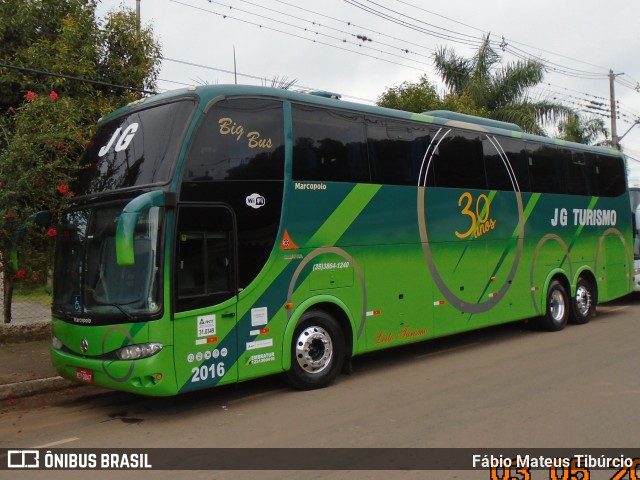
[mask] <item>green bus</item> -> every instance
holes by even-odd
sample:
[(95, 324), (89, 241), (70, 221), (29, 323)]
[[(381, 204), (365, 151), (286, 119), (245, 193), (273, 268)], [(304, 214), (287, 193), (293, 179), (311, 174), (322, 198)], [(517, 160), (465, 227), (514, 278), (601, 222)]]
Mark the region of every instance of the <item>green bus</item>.
[(296, 388), (311, 389), (328, 385), (361, 353), (534, 317), (545, 330), (560, 330), (569, 322), (588, 323), (597, 303), (623, 296), (633, 289), (632, 231), (624, 159), (620, 152), (528, 135), (515, 125), (441, 111), (417, 114), (346, 102), (326, 92), (303, 93), (263, 87), (217, 85), (196, 87), (155, 95), (118, 110), (99, 121), (97, 132), (81, 162), (86, 166), (75, 188), (74, 204), (62, 216), (58, 230), (52, 321), (52, 362), (63, 377), (138, 394), (171, 395), (283, 372)]

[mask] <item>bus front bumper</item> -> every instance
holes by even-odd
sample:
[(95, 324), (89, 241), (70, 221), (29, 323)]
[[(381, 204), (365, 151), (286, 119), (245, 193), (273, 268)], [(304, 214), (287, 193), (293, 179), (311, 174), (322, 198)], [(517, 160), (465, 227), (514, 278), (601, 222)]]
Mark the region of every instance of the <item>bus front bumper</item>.
[(136, 360), (107, 360), (83, 357), (66, 351), (60, 350), (51, 346), (51, 359), (54, 367), (62, 377), (84, 384), (102, 387), (144, 395), (157, 396), (167, 396), (177, 394), (177, 389), (173, 364), (173, 350), (172, 346), (166, 346), (153, 356)]

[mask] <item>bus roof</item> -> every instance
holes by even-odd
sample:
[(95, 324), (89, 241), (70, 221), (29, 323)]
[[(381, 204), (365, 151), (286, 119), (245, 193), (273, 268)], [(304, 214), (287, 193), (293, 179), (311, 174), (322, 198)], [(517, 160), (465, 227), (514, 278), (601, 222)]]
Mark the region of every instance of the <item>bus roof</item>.
[(340, 96), (329, 92), (299, 92), (271, 87), (226, 84), (194, 86), (165, 92), (138, 100), (111, 113), (100, 119), (100, 124), (113, 118), (150, 105), (181, 97), (198, 97), (202, 105), (208, 105), (214, 100), (229, 96), (264, 96), (311, 104), (360, 112), (365, 114), (378, 115), (445, 126), (457, 126), (462, 128), (554, 145), (575, 148), (596, 153), (620, 156), (622, 153), (616, 149), (592, 146), (546, 137), (526, 133), (518, 126), (512, 123), (505, 122), (453, 112), (440, 110), (421, 113), (414, 113), (382, 107), (339, 100)]

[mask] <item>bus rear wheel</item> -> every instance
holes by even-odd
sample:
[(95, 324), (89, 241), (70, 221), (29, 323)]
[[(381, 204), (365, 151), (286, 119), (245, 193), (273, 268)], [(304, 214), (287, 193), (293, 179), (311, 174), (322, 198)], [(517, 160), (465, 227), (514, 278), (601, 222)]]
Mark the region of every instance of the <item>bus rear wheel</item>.
[(570, 321), (574, 324), (585, 324), (589, 322), (595, 311), (595, 295), (591, 283), (586, 280), (581, 276), (576, 283), (576, 293), (573, 298)]
[(292, 343), (292, 355), (291, 368), (285, 373), (289, 381), (296, 389), (307, 390), (322, 388), (330, 384), (338, 375), (343, 365), (345, 352), (345, 342), (343, 333), (337, 321), (329, 314), (320, 310), (309, 310), (303, 314), (294, 332)]
[(544, 330), (551, 331), (560, 331), (565, 327), (568, 321), (570, 308), (570, 299), (566, 289), (559, 280), (555, 279), (550, 282), (547, 294), (546, 311), (545, 315), (540, 318), (540, 325)]

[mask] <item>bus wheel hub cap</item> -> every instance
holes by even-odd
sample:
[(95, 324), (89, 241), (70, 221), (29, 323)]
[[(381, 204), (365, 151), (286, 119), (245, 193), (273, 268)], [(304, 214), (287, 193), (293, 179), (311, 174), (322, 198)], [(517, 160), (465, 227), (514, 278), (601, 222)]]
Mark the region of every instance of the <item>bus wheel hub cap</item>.
[(313, 326), (307, 328), (300, 333), (297, 339), (295, 347), (295, 355), (298, 363), (301, 368), (308, 373), (319, 373), (330, 365), (333, 353), (333, 348), (331, 339), (328, 333), (322, 327)]

